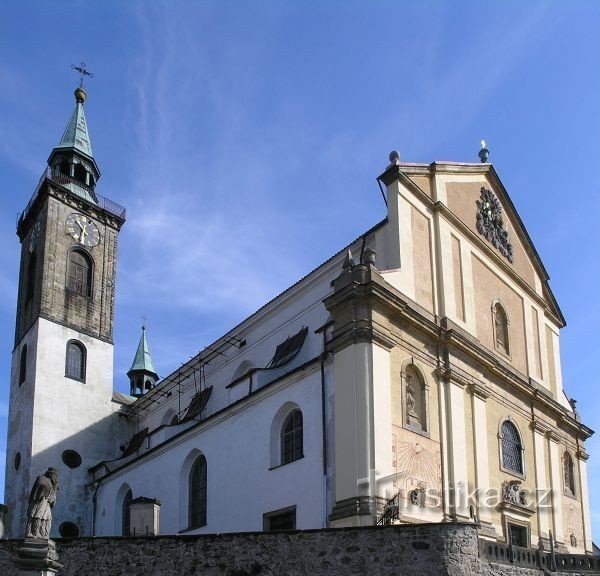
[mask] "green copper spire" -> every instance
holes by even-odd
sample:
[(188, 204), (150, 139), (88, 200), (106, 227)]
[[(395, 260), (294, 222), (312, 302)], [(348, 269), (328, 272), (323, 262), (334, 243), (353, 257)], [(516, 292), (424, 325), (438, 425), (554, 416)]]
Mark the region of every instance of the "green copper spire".
[(145, 326), (142, 326), (142, 333), (134, 359), (131, 367), (127, 374), (131, 377), (131, 373), (142, 372), (149, 375), (153, 375), (158, 380), (158, 376), (155, 370), (147, 342)]
[(76, 105), (57, 149), (74, 149), (82, 153), (93, 159), (93, 154), (83, 104), (86, 98), (86, 94), (82, 87), (75, 90)]

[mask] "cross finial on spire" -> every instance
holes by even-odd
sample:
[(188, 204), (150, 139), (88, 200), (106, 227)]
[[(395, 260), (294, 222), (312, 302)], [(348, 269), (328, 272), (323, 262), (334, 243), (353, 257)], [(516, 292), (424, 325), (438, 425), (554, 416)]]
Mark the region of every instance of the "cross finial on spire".
[(79, 66), (73, 65), (70, 67), (80, 73), (80, 88), (83, 88), (84, 76), (88, 76), (93, 79), (94, 75), (86, 69), (86, 64), (82, 61)]
[(142, 330), (145, 330), (146, 328), (147, 319), (146, 315), (143, 315), (142, 318)]

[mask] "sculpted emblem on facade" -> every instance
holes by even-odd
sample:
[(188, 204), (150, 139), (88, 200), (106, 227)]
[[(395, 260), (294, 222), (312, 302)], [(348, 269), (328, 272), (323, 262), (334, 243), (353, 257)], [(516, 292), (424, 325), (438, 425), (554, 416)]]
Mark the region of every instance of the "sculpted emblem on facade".
[(521, 490), (521, 482), (517, 480), (512, 481), (507, 481), (503, 482), (502, 487), (502, 495), (503, 501), (514, 505), (526, 507), (527, 503), (525, 494), (525, 490)]
[(508, 233), (504, 226), (502, 215), (502, 207), (496, 195), (491, 190), (481, 187), (481, 198), (477, 202), (478, 209), (477, 216), (477, 230), (504, 256), (512, 263), (514, 260), (513, 247), (508, 238)]

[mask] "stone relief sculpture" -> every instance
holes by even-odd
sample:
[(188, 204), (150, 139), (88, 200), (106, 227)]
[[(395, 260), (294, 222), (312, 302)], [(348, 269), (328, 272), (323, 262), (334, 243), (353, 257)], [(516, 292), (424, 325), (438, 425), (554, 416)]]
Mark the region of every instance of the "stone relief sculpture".
[(503, 501), (512, 504), (519, 506), (527, 506), (525, 494), (525, 490), (521, 490), (521, 482), (516, 480), (512, 481), (507, 481), (503, 482), (502, 487), (502, 495)]
[(507, 231), (504, 227), (501, 204), (495, 194), (490, 190), (482, 187), (480, 192), (482, 197), (477, 201), (478, 211), (476, 217), (476, 226), (478, 231), (504, 256), (512, 263), (514, 259), (513, 247), (509, 240)]
[(52, 516), (51, 510), (55, 503), (58, 489), (58, 471), (54, 468), (49, 468), (44, 474), (37, 477), (30, 494), (27, 515), (27, 521), (25, 533), (26, 538), (48, 539), (50, 531)]

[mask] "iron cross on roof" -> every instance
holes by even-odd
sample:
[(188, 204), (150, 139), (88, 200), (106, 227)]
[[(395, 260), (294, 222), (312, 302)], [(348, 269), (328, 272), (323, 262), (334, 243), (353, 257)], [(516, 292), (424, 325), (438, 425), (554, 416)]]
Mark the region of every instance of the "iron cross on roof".
[(73, 65), (70, 67), (78, 72), (79, 72), (80, 76), (81, 76), (80, 81), (80, 87), (83, 87), (84, 77), (88, 75), (92, 79), (94, 75), (85, 68), (86, 64), (82, 61), (79, 66)]

